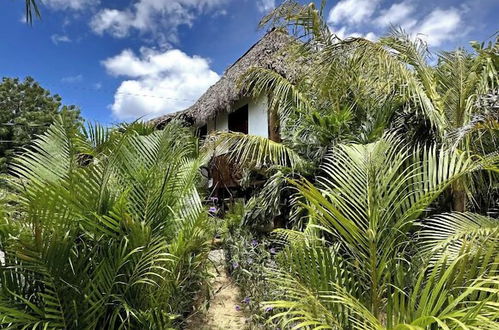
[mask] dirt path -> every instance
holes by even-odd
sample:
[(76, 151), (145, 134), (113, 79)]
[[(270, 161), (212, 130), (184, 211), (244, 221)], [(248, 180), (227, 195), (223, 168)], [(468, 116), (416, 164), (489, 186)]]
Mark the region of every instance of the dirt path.
[(246, 329), (245, 323), (246, 319), (244, 313), (236, 310), (236, 306), (241, 304), (240, 292), (237, 286), (232, 282), (225, 269), (225, 257), (222, 249), (210, 251), (209, 258), (214, 264), (216, 277), (211, 281), (211, 285), (213, 292), (208, 308), (204, 313), (200, 312), (187, 321), (188, 325), (184, 328), (187, 330), (214, 329), (214, 330), (225, 329)]

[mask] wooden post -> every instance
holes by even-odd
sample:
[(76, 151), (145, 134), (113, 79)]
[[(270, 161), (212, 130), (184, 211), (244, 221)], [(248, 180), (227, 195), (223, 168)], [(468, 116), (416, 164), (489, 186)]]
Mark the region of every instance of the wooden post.
[(280, 124), (279, 117), (277, 112), (277, 108), (275, 107), (270, 108), (270, 100), (272, 96), (269, 96), (268, 99), (269, 106), (268, 111), (268, 123), (269, 139), (275, 142), (281, 143), (279, 142), (283, 141), (281, 140), (280, 131)]

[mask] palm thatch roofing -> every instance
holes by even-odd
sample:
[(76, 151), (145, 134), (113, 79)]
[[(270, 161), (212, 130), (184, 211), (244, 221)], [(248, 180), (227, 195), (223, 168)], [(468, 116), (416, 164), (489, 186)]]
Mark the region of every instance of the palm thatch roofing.
[(225, 71), (220, 80), (209, 88), (193, 105), (185, 110), (159, 117), (151, 121), (156, 127), (160, 128), (175, 118), (189, 124), (199, 126), (203, 125), (208, 121), (215, 118), (218, 113), (223, 112), (231, 112), (233, 105), (245, 96), (245, 89), (238, 83), (241, 77), (251, 68), (258, 67), (270, 69), (280, 74), (289, 79), (293, 79), (297, 73), (297, 66), (290, 65), (290, 52), (286, 51), (289, 45), (296, 42), (296, 39), (289, 35), (285, 30), (279, 29), (273, 29), (268, 32), (241, 57)]

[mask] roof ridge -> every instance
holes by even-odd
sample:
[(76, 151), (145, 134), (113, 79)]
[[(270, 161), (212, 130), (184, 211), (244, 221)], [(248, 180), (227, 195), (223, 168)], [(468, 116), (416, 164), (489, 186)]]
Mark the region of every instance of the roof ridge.
[(228, 67), (224, 70), (223, 75), (234, 66), (259, 44), (261, 43), (272, 34), (278, 32), (276, 33), (281, 33), (289, 36), (289, 34), (286, 30), (279, 28), (275, 27), (273, 27), (269, 30), (256, 42), (242, 55), (233, 63)]
[(292, 65), (285, 63), (289, 57), (289, 52), (285, 52), (279, 56), (273, 55), (285, 46), (284, 45), (295, 40), (285, 29), (279, 28), (272, 28), (231, 65), (224, 71), (221, 77), (215, 84), (211, 86), (189, 107), (183, 110), (161, 116), (152, 120), (156, 126), (165, 124), (172, 119), (176, 118), (198, 124), (202, 124), (211, 119), (220, 111), (229, 111), (235, 101), (241, 97), (243, 93), (243, 89), (236, 84), (237, 79), (253, 65), (267, 67), (286, 76), (292, 76), (296, 74), (297, 69)]

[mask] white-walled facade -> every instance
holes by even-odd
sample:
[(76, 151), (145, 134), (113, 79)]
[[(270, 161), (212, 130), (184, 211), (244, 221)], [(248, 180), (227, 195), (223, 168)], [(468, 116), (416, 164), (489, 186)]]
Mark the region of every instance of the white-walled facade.
[(216, 124), (215, 120), (211, 120), (207, 122), (207, 132), (209, 133), (215, 130), (216, 130)]
[(268, 126), (268, 107), (267, 96), (263, 95), (258, 98), (251, 100), (248, 105), (248, 134), (268, 138), (269, 133)]
[[(269, 138), (268, 119), (268, 100), (266, 94), (253, 99), (244, 99), (236, 103), (233, 110), (236, 110), (248, 104), (248, 134)], [(224, 112), (218, 114), (214, 120), (210, 120), (207, 124), (207, 131), (210, 132), (214, 130), (223, 131), (228, 131), (228, 113)]]
[(226, 113), (220, 113), (216, 116), (215, 121), (215, 130), (222, 131), (228, 131), (228, 114)]

